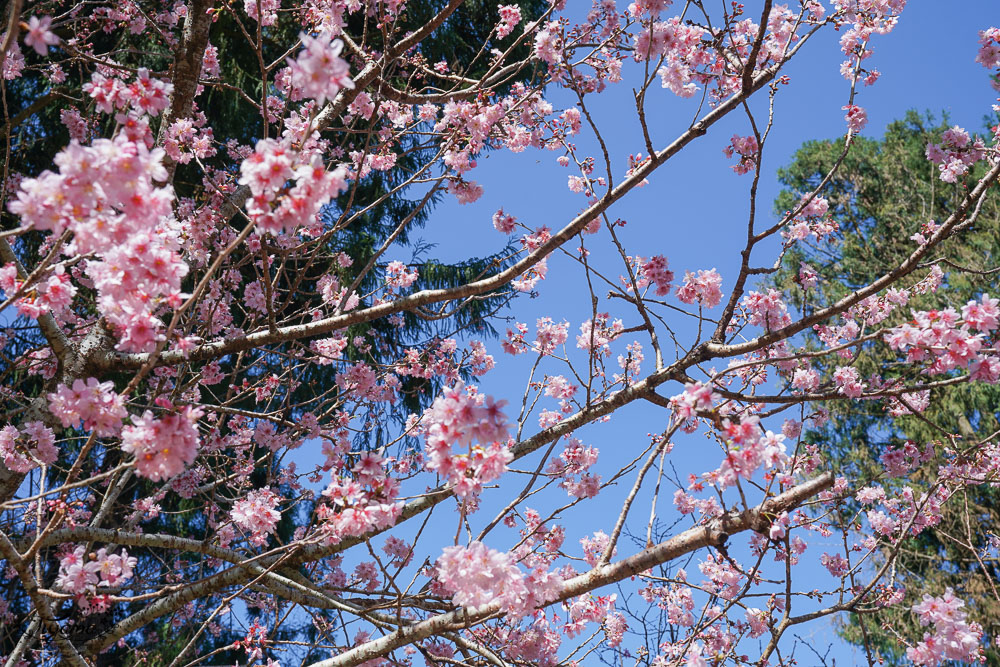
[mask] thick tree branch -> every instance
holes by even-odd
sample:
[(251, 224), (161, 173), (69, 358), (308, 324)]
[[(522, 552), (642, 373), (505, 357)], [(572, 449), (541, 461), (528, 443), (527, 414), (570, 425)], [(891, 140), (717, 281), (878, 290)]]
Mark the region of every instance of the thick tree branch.
[[(212, 6), (214, 0), (191, 0), (188, 6), (182, 37), (175, 56), (172, 81), (174, 87), (170, 102), (162, 117), (157, 143), (162, 144), (169, 128), (175, 121), (189, 117), (191, 113), (206, 48), (208, 44), (212, 18), (208, 11)], [(168, 182), (172, 181), (177, 164), (170, 156), (165, 156), (164, 163), (169, 175)]]
[[(828, 472), (765, 501), (756, 507), (741, 512), (731, 511), (701, 526), (689, 529), (664, 542), (644, 550), (619, 562), (602, 566), (566, 581), (559, 597), (550, 604), (571, 598), (642, 573), (652, 568), (707, 546), (722, 546), (732, 535), (749, 530), (765, 532), (770, 523), (768, 517), (800, 506), (810, 498), (833, 486), (833, 474)], [(325, 660), (313, 663), (310, 667), (353, 667), (369, 660), (386, 655), (393, 650), (445, 631), (463, 629), (501, 613), (499, 602), (479, 607), (458, 610), (437, 616), (399, 630)]]
[[(694, 140), (706, 134), (709, 128), (742, 104), (743, 100), (762, 88), (775, 77), (783, 63), (779, 63), (761, 72), (751, 86), (732, 96), (712, 110), (620, 183), (535, 250), (507, 269), (490, 277), (449, 289), (427, 290), (354, 312), (329, 317), (304, 324), (278, 328), (276, 332), (264, 330), (237, 339), (220, 339), (198, 346), (186, 354), (178, 351), (165, 351), (157, 361), (157, 365), (171, 365), (184, 362), (207, 360), (249, 349), (326, 334), (356, 324), (429, 305), (484, 294), (502, 288), (580, 233), (588, 224), (648, 178), (652, 173)], [(106, 369), (140, 369), (148, 360), (149, 354), (122, 354), (110, 353), (96, 362)]]

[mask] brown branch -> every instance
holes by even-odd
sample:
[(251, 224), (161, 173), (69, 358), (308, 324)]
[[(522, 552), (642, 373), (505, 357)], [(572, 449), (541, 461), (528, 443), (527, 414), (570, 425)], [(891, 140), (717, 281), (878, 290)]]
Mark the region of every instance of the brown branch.
[[(832, 473), (828, 472), (766, 501), (755, 507), (741, 512), (731, 511), (701, 526), (689, 529), (660, 544), (648, 548), (619, 562), (602, 566), (566, 581), (559, 597), (548, 604), (559, 602), (642, 573), (652, 568), (705, 547), (723, 545), (732, 535), (749, 530), (766, 531), (769, 524), (766, 516), (780, 513), (798, 507), (815, 495), (831, 487), (834, 480)], [(387, 654), (395, 649), (445, 631), (463, 629), (501, 613), (501, 607), (498, 602), (470, 609), (461, 609), (430, 618), (414, 625), (401, 628), (389, 634), (325, 660), (313, 663), (310, 667), (353, 667), (367, 661)]]
[[(272, 344), (321, 335), (359, 323), (370, 321), (423, 306), (484, 294), (503, 287), (528, 270), (573, 238), (590, 223), (650, 176), (653, 172), (697, 138), (705, 135), (710, 127), (742, 104), (743, 100), (762, 88), (775, 77), (782, 62), (765, 70), (754, 79), (753, 85), (732, 96), (703, 117), (620, 184), (577, 216), (544, 244), (507, 269), (490, 277), (453, 288), (421, 291), (405, 297), (357, 311), (325, 318), (309, 323), (279, 328), (277, 332), (260, 331), (238, 339), (220, 339), (201, 345), (185, 355), (177, 351), (164, 352), (157, 361), (158, 365), (207, 360), (233, 353)], [(140, 369), (149, 359), (148, 354), (131, 354), (109, 353), (96, 362), (106, 369)]]
[[(173, 91), (169, 105), (163, 115), (158, 136), (157, 143), (162, 144), (169, 128), (175, 121), (186, 118), (190, 115), (201, 72), (205, 51), (208, 44), (212, 18), (207, 12), (212, 6), (212, 0), (191, 0), (188, 6), (181, 42), (176, 52), (172, 77)], [(167, 183), (172, 182), (176, 167), (176, 162), (168, 156), (164, 156), (164, 165), (169, 173)]]

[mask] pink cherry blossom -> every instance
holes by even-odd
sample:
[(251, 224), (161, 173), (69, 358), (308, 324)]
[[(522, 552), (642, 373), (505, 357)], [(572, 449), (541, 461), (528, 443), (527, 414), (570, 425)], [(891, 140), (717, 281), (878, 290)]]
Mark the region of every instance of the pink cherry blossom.
[[(437, 578), (452, 595), (455, 602), (464, 607), (477, 607), (496, 602), (505, 612), (517, 617), (527, 614), (537, 605), (554, 598), (559, 592), (560, 582), (544, 579), (533, 573), (534, 577), (526, 577), (513, 561), (509, 555), (490, 548), (475, 540), (467, 547), (446, 547), (437, 562)], [(529, 589), (529, 583), (533, 578), (535, 585)]]
[(122, 431), (122, 450), (134, 455), (137, 474), (153, 481), (168, 479), (181, 473), (195, 458), (200, 442), (196, 421), (204, 414), (202, 410), (188, 406), (176, 413), (168, 414), (161, 418), (157, 418), (148, 410), (140, 417), (132, 418), (133, 424), (125, 426)]
[(698, 270), (696, 274), (685, 272), (684, 282), (682, 286), (677, 289), (677, 298), (683, 302), (690, 304), (697, 301), (705, 307), (710, 308), (714, 307), (720, 303), (722, 297), (721, 288), (722, 278), (714, 268), (707, 270)]
[(500, 21), (497, 26), (497, 37), (501, 39), (508, 36), (521, 21), (521, 9), (516, 5), (500, 5), (498, 9), (500, 16)]
[(59, 385), (55, 393), (49, 394), (49, 410), (67, 427), (73, 426), (82, 420), (84, 429), (93, 430), (97, 436), (115, 436), (121, 429), (123, 419), (127, 416), (122, 397), (114, 391), (114, 385), (110, 381), (101, 383), (95, 378), (88, 378), (86, 382), (79, 379), (75, 380), (71, 389), (65, 385)]
[(498, 478), (505, 472), (507, 464), (513, 457), (506, 445), (508, 430), (506, 418), (502, 411), (505, 401), (497, 402), (478, 393), (475, 387), (465, 387), (461, 382), (441, 393), (424, 415), (425, 424), (422, 429), (426, 436), (426, 467), (449, 480), (456, 494), (463, 498), (480, 493), (482, 484)]
[(850, 133), (857, 133), (864, 129), (868, 122), (867, 113), (865, 109), (859, 106), (853, 105), (847, 105), (842, 108), (846, 111), (845, 118), (847, 122)]
[(28, 24), (28, 29), (25, 35), (24, 40), (25, 45), (33, 48), (41, 56), (47, 56), (49, 47), (59, 43), (59, 38), (50, 29), (52, 18), (49, 16), (45, 16), (40, 19), (35, 16), (30, 16)]
[(250, 542), (258, 546), (265, 544), (269, 535), (273, 533), (277, 523), (280, 518), (280, 513), (275, 509), (280, 501), (280, 497), (266, 487), (252, 491), (243, 498), (234, 503), (230, 514), (234, 523), (250, 533)]
[(733, 135), (731, 142), (723, 151), (726, 156), (732, 158), (734, 154), (739, 156), (739, 164), (733, 165), (732, 169), (738, 174), (745, 174), (754, 170), (757, 163), (759, 147), (757, 139), (753, 136), (748, 136), (742, 137), (738, 135)]
[(9, 470), (19, 473), (26, 473), (36, 468), (40, 465), (50, 465), (58, 459), (58, 450), (55, 446), (55, 438), (52, 430), (39, 421), (32, 421), (24, 424), (19, 429), (12, 425), (4, 426), (0, 431), (0, 457), (3, 461), (3, 465)]
[(341, 89), (352, 89), (356, 86), (350, 75), (348, 63), (339, 56), (344, 44), (339, 40), (331, 39), (330, 35), (322, 34), (314, 37), (301, 32), (300, 37), (303, 47), (295, 60), (288, 59), (291, 76), (290, 80), (294, 96), (298, 98), (310, 98), (321, 104), (336, 97)]
[(907, 648), (906, 656), (917, 665), (938, 665), (945, 661), (979, 662), (981, 658), (981, 640), (984, 632), (979, 624), (968, 622), (966, 613), (962, 609), (964, 602), (955, 598), (952, 589), (948, 588), (940, 598), (924, 594), (921, 602), (912, 607), (912, 611), (916, 614), (922, 626), (933, 625), (934, 632), (925, 634), (923, 640), (915, 646)]

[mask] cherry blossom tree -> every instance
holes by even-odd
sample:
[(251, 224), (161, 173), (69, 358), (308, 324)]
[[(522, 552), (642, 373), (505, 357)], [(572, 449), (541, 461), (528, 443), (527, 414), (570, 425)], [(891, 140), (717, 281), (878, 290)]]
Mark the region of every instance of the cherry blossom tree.
[[(624, 8), (605, 0), (591, 6), (338, 0), (63, 2), (13, 0), (0, 43), (4, 137), (2, 264), (5, 423), (0, 430), (0, 545), (4, 664), (299, 664), (328, 667), (405, 664), (550, 665), (599, 661), (656, 665), (792, 664), (799, 627), (900, 606), (924, 632), (899, 638), (913, 664), (979, 660), (990, 640), (967, 612), (977, 602), (952, 589), (906, 592), (893, 570), (904, 541), (941, 521), (943, 508), (1000, 477), (998, 434), (939, 434), (888, 448), (875, 475), (841, 477), (802, 428), (825, 421), (829, 403), (875, 405), (892, 417), (920, 417), (934, 398), (965, 384), (1000, 381), (1000, 302), (985, 289), (933, 311), (906, 308), (933, 291), (947, 300), (949, 265), (936, 261), (944, 243), (962, 243), (1000, 173), (999, 130), (982, 139), (955, 127), (925, 151), (940, 180), (962, 190), (939, 220), (914, 220), (908, 246), (891, 265), (836, 299), (795, 304), (763, 282), (803, 243), (828, 240), (837, 227), (822, 192), (868, 122), (859, 86), (877, 84), (878, 39), (896, 28), (906, 0), (844, 0), (711, 6), (700, 1), (638, 0)], [(749, 198), (738, 273), (668, 261), (669, 241), (649, 230), (647, 248), (626, 248), (615, 208), (696, 145), (714, 142)], [(841, 35), (844, 129), (839, 160), (773, 221), (758, 215), (757, 191), (777, 105), (797, 91), (785, 68), (835, 29)], [(413, 227), (435, 227), (434, 203), (471, 204), (505, 183), (476, 178), (488, 153), (551, 161), (578, 204), (542, 227), (515, 193), (491, 219), (467, 221), (474, 234), (497, 234), (498, 256), (440, 278), (434, 265), (413, 259)], [(517, 310), (557, 272), (575, 272), (592, 308), (582, 322), (557, 311), (523, 324)], [(658, 408), (648, 441), (601, 450), (589, 440), (640, 402)], [(644, 152), (613, 144), (593, 109), (624, 91)], [(696, 431), (711, 444), (711, 465), (675, 471), (674, 441)], [(984, 67), (984, 84), (1000, 70), (1000, 30), (985, 26), (968, 53)], [(488, 390), (497, 365), (528, 359), (531, 373), (514, 392)], [(691, 122), (666, 141), (658, 120), (672, 104), (691, 112)], [(513, 318), (500, 342), (478, 339), (494, 312)], [(861, 373), (873, 349), (908, 373)], [(805, 265), (798, 276), (802, 290), (815, 289), (820, 276)], [(243, 120), (211, 103), (238, 98)], [(613, 489), (625, 490), (620, 509), (601, 502)], [(422, 338), (420, 321), (452, 325)]]

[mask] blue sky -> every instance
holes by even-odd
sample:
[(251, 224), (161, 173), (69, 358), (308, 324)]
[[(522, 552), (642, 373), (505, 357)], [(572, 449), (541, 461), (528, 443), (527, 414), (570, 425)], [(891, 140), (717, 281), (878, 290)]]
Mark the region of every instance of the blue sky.
[[(732, 134), (751, 134), (746, 116), (733, 113), (656, 172), (647, 187), (632, 193), (610, 211), (611, 216), (629, 221), (619, 235), (630, 254), (665, 254), (679, 280), (685, 270), (717, 268), (724, 278), (724, 292), (735, 277), (745, 236), (751, 176), (736, 176), (722, 152)], [(886, 125), (911, 109), (949, 114), (952, 123), (980, 132), (998, 94), (989, 86), (988, 71), (974, 62), (979, 31), (1000, 21), (996, 0), (967, 0), (963, 2), (910, 2), (894, 32), (872, 39), (874, 54), (869, 63), (883, 74), (873, 87), (860, 87), (855, 103), (866, 108), (869, 120), (864, 136), (880, 137)], [(554, 164), (558, 153), (530, 150), (517, 156), (500, 150), (483, 158), (470, 177), (485, 186), (483, 199), (464, 207), (448, 200), (439, 207), (425, 231), (426, 239), (439, 245), (428, 254), (446, 261), (495, 252), (504, 240), (492, 227), (490, 216), (500, 206), (530, 227), (559, 228), (582, 209), (585, 200), (565, 187), (569, 171)], [(792, 83), (780, 91), (775, 105), (775, 126), (766, 145), (758, 203), (759, 227), (773, 222), (772, 203), (780, 188), (774, 175), (806, 140), (841, 137), (846, 129), (843, 110), (850, 88), (840, 74), (839, 34), (828, 29), (810, 42), (787, 71)], [(581, 268), (563, 258), (550, 259), (549, 278), (538, 285), (539, 298), (516, 300), (509, 315), (533, 329), (536, 317), (569, 320), (571, 345), (582, 321), (590, 316), (590, 298)], [(667, 421), (663, 409), (641, 403), (617, 412), (609, 423), (582, 428), (577, 437), (600, 448), (605, 475), (638, 454), (649, 442), (647, 434), (660, 431)], [(645, 152), (632, 100), (632, 80), (590, 99), (593, 114), (611, 150), (616, 177), (624, 173), (629, 153)], [(655, 86), (649, 93), (654, 147), (663, 147), (688, 126), (698, 100), (682, 100)], [(581, 515), (568, 515), (566, 550), (572, 552), (577, 538), (601, 528), (609, 533), (632, 481), (629, 477), (622, 485), (607, 491)], [(503, 355), (497, 344), (489, 344), (499, 367), (482, 381), (483, 389), (518, 406), (533, 359)], [(668, 459), (683, 476), (715, 468), (719, 459), (717, 448), (701, 434), (675, 437), (676, 446)], [(837, 639), (828, 620), (797, 628), (800, 637), (814, 639), (821, 654), (831, 644), (830, 657), (852, 664), (865, 661), (862, 655)], [(612, 280), (624, 272), (604, 230), (599, 236), (586, 238), (594, 261)], [(812, 537), (796, 579), (801, 582), (820, 577), (829, 584), (833, 581), (815, 562), (823, 551), (836, 549), (835, 535), (828, 546)], [(608, 289), (598, 289), (599, 310), (622, 314), (626, 327), (639, 324), (638, 317), (605, 298)], [(635, 508), (633, 526), (643, 532), (652, 497), (651, 482)], [(664, 521), (673, 521), (672, 488), (661, 492), (658, 513)], [(610, 364), (629, 340), (640, 339), (648, 355), (643, 370), (652, 369), (652, 353), (647, 339), (636, 335), (621, 339)], [(753, 256), (757, 266), (773, 263), (775, 245), (759, 247)], [(552, 89), (546, 95), (559, 109), (573, 101)], [(514, 536), (509, 529), (498, 529), (493, 537), (498, 548)], [(691, 324), (674, 321), (673, 325), (691, 341)], [(763, 97), (753, 107), (759, 121), (766, 116)], [(798, 655), (802, 664), (814, 664), (816, 657), (806, 651)], [(581, 155), (595, 144), (580, 136)], [(662, 389), (666, 396), (680, 392), (677, 386)], [(518, 467), (533, 468), (537, 459), (530, 459)], [(493, 516), (485, 510), (477, 519), (484, 522)], [(554, 410), (551, 398), (539, 404)], [(693, 566), (689, 570), (697, 580), (701, 576)], [(620, 556), (635, 548), (623, 545)], [(758, 11), (754, 3), (747, 15)]]

